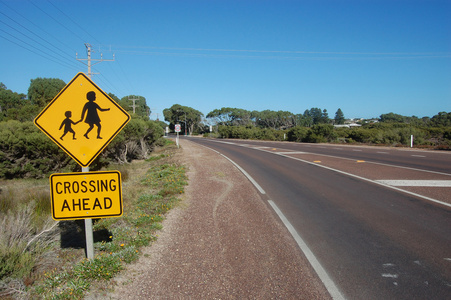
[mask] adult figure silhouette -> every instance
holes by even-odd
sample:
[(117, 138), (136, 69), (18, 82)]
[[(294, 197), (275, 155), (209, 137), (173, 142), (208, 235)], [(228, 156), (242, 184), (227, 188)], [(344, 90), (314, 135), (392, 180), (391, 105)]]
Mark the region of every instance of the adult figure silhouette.
[(99, 115), (97, 111), (109, 111), (110, 109), (111, 108), (102, 109), (98, 104), (94, 102), (96, 99), (96, 95), (94, 91), (91, 91), (87, 93), (86, 97), (88, 101), (84, 106), (83, 108), (80, 123), (84, 118), (86, 112), (86, 116), (85, 123), (86, 123), (90, 126), (87, 131), (84, 135), (85, 138), (89, 139), (88, 134), (94, 127), (95, 124), (97, 127), (97, 139), (103, 139), (100, 135), (101, 129), (101, 121)]

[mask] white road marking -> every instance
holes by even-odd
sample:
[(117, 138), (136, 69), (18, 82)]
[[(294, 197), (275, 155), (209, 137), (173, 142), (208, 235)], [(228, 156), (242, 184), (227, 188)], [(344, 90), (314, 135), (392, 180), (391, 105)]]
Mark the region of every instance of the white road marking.
[(257, 189), (261, 194), (266, 194), (266, 193), (263, 189), (249, 174), (236, 163), (232, 160), (226, 156), (219, 152), (209, 147), (205, 146), (202, 145), (202, 146), (215, 152), (222, 156), (228, 160), (244, 174), (251, 182)]
[(413, 157), (419, 157), (423, 158), (427, 156), (421, 155), (410, 155)]
[(363, 151), (359, 149), (352, 149), (352, 151), (361, 152)]
[[(285, 154), (279, 154), (276, 152), (272, 152), (267, 150), (261, 149), (255, 149), (261, 151), (278, 155), (303, 162), (307, 164), (313, 165), (333, 171), (342, 174), (359, 179), (365, 181), (383, 186), (403, 193), (407, 194), (433, 202), (449, 207), (451, 207), (451, 204), (428, 197), (393, 186), (388, 185), (374, 180), (363, 177), (336, 169), (319, 164), (302, 159), (297, 157), (293, 157)], [(450, 174), (439, 172), (418, 169), (409, 167), (395, 166), (387, 164), (372, 162), (367, 162), (374, 164), (400, 168), (425, 172), (444, 175), (450, 176)], [(333, 157), (343, 159), (347, 159), (336, 156), (317, 154), (327, 157)], [(208, 147), (206, 147), (216, 152), (220, 154), (219, 152)], [(346, 160), (352, 160), (351, 158)], [(217, 142), (222, 142), (221, 140)]]
[(394, 274), (384, 273), (383, 272), (382, 277), (389, 278), (398, 278), (399, 276), (398, 274)]
[(395, 186), (414, 187), (451, 187), (451, 180), (376, 180), (376, 182), (378, 182), (391, 186)]
[(389, 152), (383, 152), (379, 151), (376, 153), (383, 154), (389, 154)]
[(278, 207), (272, 200), (268, 200), (269, 203), (274, 210), (282, 221), (299, 246), (325, 286), (329, 293), (333, 299), (345, 299), (333, 281), (317, 259), (316, 257), (304, 241)]
[[(329, 293), (334, 300), (345, 300), (345, 299), (333, 281), (319, 262), (313, 253), (288, 220), (273, 201), (268, 200), (269, 203), (274, 210), (282, 221), (299, 246), (317, 274), (320, 279), (324, 284)], [(267, 194), (254, 179), (242, 168), (236, 163), (232, 160), (226, 156), (215, 150), (206, 146), (202, 146), (213, 151), (219, 154), (228, 160), (242, 172), (254, 185), (262, 194)]]
[(309, 154), (308, 152), (292, 151), (290, 152), (274, 152), (277, 154), (287, 154), (285, 155), (294, 154)]
[[(451, 204), (441, 201), (425, 196), (412, 192), (398, 188), (394, 186), (392, 186), (370, 179), (350, 173), (346, 172), (336, 169), (319, 164), (295, 157), (290, 156), (282, 154), (275, 154), (285, 157), (303, 162), (307, 164), (314, 165), (318, 167), (324, 168), (332, 171), (352, 177), (365, 181), (384, 186), (385, 187), (405, 193), (420, 198), (443, 205), (451, 208)], [(270, 153), (275, 153), (269, 151), (261, 150)]]
[(392, 263), (385, 263), (387, 264), (383, 264), (384, 269), (385, 268), (389, 267), (393, 267), (396, 265)]
[[(365, 161), (365, 162), (378, 165), (393, 167), (410, 170), (418, 171), (436, 174), (442, 175), (451, 176), (451, 174), (442, 172), (433, 171), (415, 168), (401, 166), (388, 164), (369, 161)], [(346, 160), (356, 161), (352, 158), (346, 158), (338, 156), (322, 154), (317, 153), (305, 152), (307, 154), (314, 154), (320, 156), (335, 158)], [(252, 149), (260, 150), (265, 151), (264, 149), (266, 148), (270, 148), (272, 149), (274, 147), (268, 147), (264, 146), (260, 147), (256, 146), (258, 147), (252, 147)], [(282, 152), (269, 152), (272, 153), (278, 154), (279, 153), (284, 153)], [(313, 146), (308, 145), (304, 145), (304, 147), (311, 147)], [(352, 151), (363, 151), (361, 150), (355, 149)], [(225, 143), (227, 142), (217, 141), (213, 141), (216, 142), (220, 142)], [(386, 152), (387, 155), (390, 152)], [(322, 148), (326, 148), (324, 147), (319, 147)]]

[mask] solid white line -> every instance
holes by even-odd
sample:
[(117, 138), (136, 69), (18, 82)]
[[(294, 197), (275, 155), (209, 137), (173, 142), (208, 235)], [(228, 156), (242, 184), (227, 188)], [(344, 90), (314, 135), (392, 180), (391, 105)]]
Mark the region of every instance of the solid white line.
[(269, 203), (286, 227), (297, 243), (312, 266), (315, 271), (318, 275), (333, 299), (345, 299), (333, 281), (317, 259), (316, 257), (304, 241), (278, 207), (272, 200), (268, 200)]
[[(371, 161), (366, 161), (366, 163), (374, 164), (378, 165), (391, 167), (404, 169), (418, 171), (448, 176), (451, 176), (451, 174), (447, 173), (440, 172), (427, 170), (415, 168), (400, 166), (382, 163), (375, 162)], [(354, 158), (346, 158), (338, 156), (331, 155), (321, 154), (310, 152), (306, 152), (306, 154), (310, 154), (327, 157), (335, 158), (352, 161), (356, 161), (355, 160)], [(273, 152), (267, 151), (269, 153), (277, 154), (278, 152)], [(266, 150), (261, 149), (253, 148), (257, 150), (265, 151)], [(279, 152), (279, 153), (283, 153), (281, 152)]]
[(261, 194), (266, 194), (266, 193), (256, 181), (243, 169), (236, 163), (232, 160), (226, 156), (219, 152), (209, 147), (201, 145), (202, 146), (215, 152), (222, 156), (228, 160), (244, 174), (251, 182), (257, 189)]
[(282, 154), (277, 154), (273, 152), (262, 150), (260, 150), (266, 152), (271, 153), (285, 157), (303, 162), (312, 165), (323, 168), (342, 174), (362, 180), (376, 184), (411, 195), (433, 202), (449, 207), (451, 207), (451, 204), (440, 201), (432, 198), (415, 193), (405, 190), (392, 186), (373, 180), (353, 174), (332, 168), (305, 160), (299, 158), (286, 155)]
[(451, 187), (451, 180), (376, 180), (376, 182), (378, 182), (392, 186), (403, 186), (407, 187), (411, 186), (412, 187), (416, 186), (425, 187)]

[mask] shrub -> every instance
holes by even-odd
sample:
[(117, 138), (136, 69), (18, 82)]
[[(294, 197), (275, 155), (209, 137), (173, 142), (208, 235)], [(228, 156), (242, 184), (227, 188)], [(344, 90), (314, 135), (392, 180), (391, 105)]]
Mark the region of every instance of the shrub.
[[(12, 179), (13, 178), (41, 178), (46, 177), (55, 172), (68, 172), (81, 171), (81, 167), (69, 156), (31, 122), (22, 122), (11, 120), (4, 122), (0, 122), (0, 163), (0, 178)], [(138, 118), (133, 118), (116, 138), (109, 144), (104, 152), (98, 157), (94, 161), (90, 166), (91, 171), (99, 170), (104, 167), (108, 166), (111, 161), (120, 162), (129, 162), (134, 159), (144, 159), (148, 157), (155, 144), (164, 145), (162, 138), (164, 132), (160, 125), (154, 121), (148, 121)]]
[(52, 141), (31, 122), (20, 122), (13, 120), (5, 122), (0, 122), (0, 139), (3, 143), (0, 143), (0, 177), (9, 179), (14, 178), (22, 178), (26, 177), (41, 178), (53, 172), (61, 170), (65, 168), (72, 169), (76, 163), (71, 163), (71, 159)]
[(116, 137), (105, 150), (102, 156), (110, 160), (122, 163), (131, 161), (135, 159), (144, 159), (148, 158), (150, 153), (155, 145), (164, 145), (164, 141), (162, 139), (164, 132), (158, 122), (152, 121), (147, 121), (140, 118), (132, 118), (122, 131)]

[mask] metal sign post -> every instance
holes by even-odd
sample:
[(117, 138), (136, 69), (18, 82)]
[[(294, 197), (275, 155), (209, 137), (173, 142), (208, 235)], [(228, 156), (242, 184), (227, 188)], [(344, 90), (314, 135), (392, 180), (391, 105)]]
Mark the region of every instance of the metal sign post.
[[(86, 247), (86, 256), (89, 260), (94, 258), (94, 249), (92, 221), (92, 219), (90, 218), (86, 218), (85, 221), (85, 227)], [(89, 173), (89, 167), (82, 167), (82, 172), (85, 173)]]

